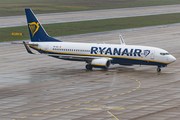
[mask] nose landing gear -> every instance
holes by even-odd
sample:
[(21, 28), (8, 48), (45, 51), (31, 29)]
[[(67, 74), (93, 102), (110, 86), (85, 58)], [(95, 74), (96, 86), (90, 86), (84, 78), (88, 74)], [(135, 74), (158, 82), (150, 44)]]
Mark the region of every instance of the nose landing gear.
[(161, 68), (163, 67), (167, 67), (167, 65), (158, 65), (157, 68), (157, 72), (161, 72)]
[(157, 67), (157, 72), (161, 72), (161, 67)]

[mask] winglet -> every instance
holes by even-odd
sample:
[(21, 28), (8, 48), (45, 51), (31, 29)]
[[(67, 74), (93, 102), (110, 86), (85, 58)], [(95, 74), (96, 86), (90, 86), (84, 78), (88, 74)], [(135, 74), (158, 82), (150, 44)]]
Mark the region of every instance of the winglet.
[(120, 40), (121, 45), (126, 45), (124, 40), (122, 36), (120, 35), (119, 34)]
[(30, 49), (27, 44), (23, 41), (23, 43), (28, 53), (33, 54), (34, 54)]

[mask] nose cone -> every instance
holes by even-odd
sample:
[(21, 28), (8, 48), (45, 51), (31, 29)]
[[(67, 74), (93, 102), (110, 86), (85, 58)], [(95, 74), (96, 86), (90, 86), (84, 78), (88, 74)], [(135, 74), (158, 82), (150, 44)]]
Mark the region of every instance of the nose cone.
[(169, 63), (175, 62), (176, 60), (177, 59), (173, 56), (171, 54), (168, 58)]

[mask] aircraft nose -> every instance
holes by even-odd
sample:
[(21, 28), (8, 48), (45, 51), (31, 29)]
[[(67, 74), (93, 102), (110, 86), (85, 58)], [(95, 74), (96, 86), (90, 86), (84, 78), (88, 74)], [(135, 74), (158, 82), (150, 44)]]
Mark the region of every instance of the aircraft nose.
[(176, 60), (176, 58), (174, 56), (170, 55), (168, 59), (169, 63), (175, 62)]

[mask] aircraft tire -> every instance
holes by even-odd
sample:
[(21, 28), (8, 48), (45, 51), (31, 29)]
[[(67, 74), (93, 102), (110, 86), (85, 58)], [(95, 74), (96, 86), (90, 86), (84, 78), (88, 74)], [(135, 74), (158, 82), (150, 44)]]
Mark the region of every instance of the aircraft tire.
[(158, 67), (157, 70), (157, 72), (161, 72), (161, 68)]
[(92, 66), (88, 64), (86, 66), (87, 71), (88, 70), (92, 70)]

